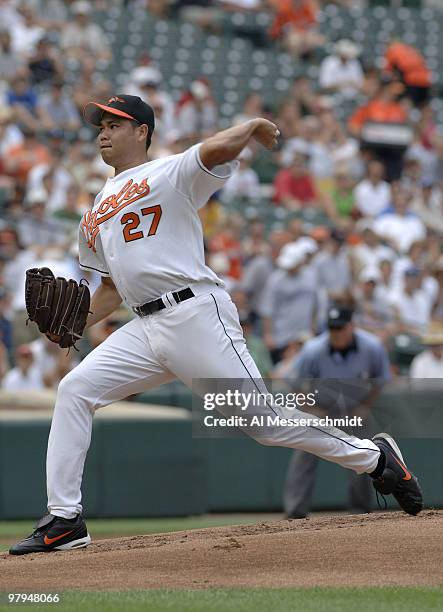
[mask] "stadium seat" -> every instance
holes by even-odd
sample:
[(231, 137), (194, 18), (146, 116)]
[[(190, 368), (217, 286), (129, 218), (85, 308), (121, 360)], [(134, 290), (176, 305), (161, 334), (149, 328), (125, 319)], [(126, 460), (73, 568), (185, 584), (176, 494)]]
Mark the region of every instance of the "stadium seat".
[(401, 333), (403, 334), (398, 334), (391, 338), (389, 342), (389, 355), (392, 363), (399, 368), (401, 374), (407, 374), (411, 363), (414, 357), (424, 349), (419, 336)]
[(270, 152), (266, 151), (262, 151), (255, 159), (252, 165), (253, 168), (257, 173), (261, 182), (266, 183), (272, 183), (276, 174), (279, 170), (279, 166), (275, 163)]

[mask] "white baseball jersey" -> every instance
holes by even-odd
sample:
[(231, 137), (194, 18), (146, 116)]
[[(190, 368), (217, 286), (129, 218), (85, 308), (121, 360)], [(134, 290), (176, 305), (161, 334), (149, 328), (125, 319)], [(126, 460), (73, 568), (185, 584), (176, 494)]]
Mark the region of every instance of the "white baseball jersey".
[(209, 267), (205, 265), (202, 226), (197, 212), (214, 192), (221, 188), (237, 166), (236, 161), (216, 167), (210, 171), (201, 162), (198, 143), (183, 153), (152, 161), (127, 170), (107, 180), (103, 190), (97, 195), (92, 209), (86, 212), (80, 224), (79, 233), (79, 254), (80, 268), (97, 270), (103, 276), (111, 276), (120, 295), (130, 307), (138, 306), (155, 299), (167, 292), (179, 289), (196, 282), (214, 282), (223, 287), (223, 283)]

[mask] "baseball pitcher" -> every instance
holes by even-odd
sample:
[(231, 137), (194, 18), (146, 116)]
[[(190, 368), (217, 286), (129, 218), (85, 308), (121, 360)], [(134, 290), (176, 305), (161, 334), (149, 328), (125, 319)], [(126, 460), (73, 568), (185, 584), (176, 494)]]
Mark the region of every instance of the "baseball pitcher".
[[(147, 390), (177, 378), (196, 391), (195, 379), (242, 379), (266, 393), (260, 374), (246, 347), (236, 309), (222, 282), (205, 263), (202, 230), (198, 212), (212, 194), (223, 186), (237, 165), (236, 158), (252, 138), (270, 150), (277, 142), (279, 131), (273, 123), (263, 118), (258, 118), (220, 132), (180, 154), (148, 162), (147, 154), (154, 129), (153, 109), (138, 97), (118, 93), (105, 104), (89, 103), (85, 109), (85, 119), (99, 129), (98, 143), (103, 160), (115, 170), (81, 221), (79, 229), (79, 258), (81, 268), (97, 271), (101, 276), (101, 284), (89, 300), (84, 288), (55, 280), (48, 269), (30, 271), (27, 298), (29, 316), (51, 340), (70, 347), (86, 328), (109, 316), (123, 301), (137, 314), (135, 318), (112, 334), (60, 382), (47, 449), (47, 477), (48, 513), (37, 524), (32, 534), (10, 548), (11, 555), (86, 547), (91, 541), (82, 515), (81, 487), (84, 464), (91, 438), (92, 422), (95, 410), (133, 394)], [(350, 436), (335, 428), (293, 427), (273, 427), (258, 439), (259, 443), (301, 449), (360, 473), (369, 473), (376, 489), (384, 494), (393, 494), (403, 510), (416, 515), (422, 508), (422, 495), (417, 479), (406, 466), (398, 446), (388, 434), (379, 434), (371, 440)], [(260, 408), (262, 415), (276, 410), (267, 403)], [(293, 417), (310, 417), (306, 413), (294, 410)]]

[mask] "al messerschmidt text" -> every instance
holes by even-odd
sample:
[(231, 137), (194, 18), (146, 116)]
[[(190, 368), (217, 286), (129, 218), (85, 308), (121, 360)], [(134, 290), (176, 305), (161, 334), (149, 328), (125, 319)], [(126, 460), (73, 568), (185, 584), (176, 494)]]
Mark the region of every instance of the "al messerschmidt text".
[(257, 415), (250, 417), (234, 415), (226, 418), (207, 414), (204, 418), (204, 425), (207, 427), (301, 427), (331, 427), (361, 427), (363, 424), (362, 417), (358, 416), (334, 418), (328, 417), (317, 418), (313, 417), (309, 418), (283, 418), (277, 415)]

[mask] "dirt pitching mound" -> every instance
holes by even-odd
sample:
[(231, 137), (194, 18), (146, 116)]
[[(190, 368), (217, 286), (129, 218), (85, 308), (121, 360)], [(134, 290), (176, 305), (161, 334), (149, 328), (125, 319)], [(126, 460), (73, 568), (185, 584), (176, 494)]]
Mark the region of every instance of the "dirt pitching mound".
[(441, 544), (443, 529), (443, 511), (428, 510), (413, 518), (399, 512), (350, 516), (338, 516), (196, 530), (98, 541), (86, 549), (15, 557), (0, 553), (0, 591), (57, 592), (65, 589), (110, 590), (164, 588), (345, 586), (422, 585), (437, 585), (442, 583), (443, 550)]

